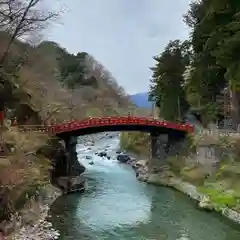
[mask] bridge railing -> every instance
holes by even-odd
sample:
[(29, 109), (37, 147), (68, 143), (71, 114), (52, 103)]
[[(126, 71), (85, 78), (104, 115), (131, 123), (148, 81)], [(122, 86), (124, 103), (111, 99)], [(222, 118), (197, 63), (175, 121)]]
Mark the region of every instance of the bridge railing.
[(19, 131), (22, 132), (29, 133), (27, 132), (31, 133), (29, 132), (45, 133), (48, 133), (51, 125), (18, 125), (15, 127), (18, 127)]
[(146, 109), (140, 109), (132, 107), (125, 109), (116, 109), (115, 113), (112, 109), (111, 112), (107, 111), (104, 113), (97, 108), (96, 109), (92, 108), (90, 112), (87, 113), (92, 113), (90, 116), (90, 114), (86, 116), (81, 119), (68, 119), (67, 121), (59, 122), (52, 121), (41, 125), (19, 125), (15, 122), (16, 123), (12, 124), (18, 127), (20, 131), (25, 132), (34, 132), (43, 133), (50, 132), (50, 134), (52, 130), (51, 126), (52, 126), (65, 123), (68, 124), (71, 122), (88, 121), (90, 117), (94, 118), (98, 118), (115, 117), (113, 116), (120, 117), (138, 117), (151, 120), (156, 119), (160, 121), (163, 121), (163, 119), (157, 118), (152, 115), (151, 108), (150, 110)]
[(73, 121), (66, 121), (60, 124), (55, 124), (53, 123), (49, 125), (20, 125), (16, 126), (20, 131), (26, 133), (30, 134), (34, 132), (39, 134), (43, 133), (51, 135), (54, 134), (67, 130), (72, 130), (76, 128), (82, 127), (93, 126), (91, 125), (97, 126), (101, 126), (105, 124), (114, 124), (114, 122), (121, 123), (123, 122), (128, 123), (132, 123), (136, 121), (137, 120), (137, 124), (138, 123), (155, 124), (169, 127), (175, 129), (184, 130), (193, 132), (195, 130), (190, 126), (180, 126), (180, 125), (176, 123), (162, 122), (155, 122), (153, 117), (137, 117), (137, 119), (129, 114), (128, 116), (124, 116), (118, 117), (120, 116), (113, 117), (115, 116), (109, 117), (99, 117), (87, 118), (83, 120)]

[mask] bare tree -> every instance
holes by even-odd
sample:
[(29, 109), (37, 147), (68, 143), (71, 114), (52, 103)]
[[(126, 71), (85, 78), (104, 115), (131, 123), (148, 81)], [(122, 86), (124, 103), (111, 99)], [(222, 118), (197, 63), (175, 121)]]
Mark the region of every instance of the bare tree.
[(32, 32), (37, 33), (35, 32), (40, 32), (45, 28), (47, 23), (51, 20), (56, 19), (59, 15), (59, 13), (46, 11), (43, 10), (42, 7), (44, 0), (0, 0), (0, 29), (10, 34), (10, 38), (7, 44), (6, 48), (0, 61), (0, 66), (4, 63), (10, 48), (15, 39), (25, 36), (29, 36)]
[(121, 87), (108, 69), (107, 69), (90, 55), (89, 54), (86, 60), (86, 65), (89, 73), (97, 79), (99, 88), (103, 89), (104, 94), (105, 98), (110, 97), (114, 98), (118, 100), (119, 105), (131, 103), (130, 98), (126, 93), (123, 87)]

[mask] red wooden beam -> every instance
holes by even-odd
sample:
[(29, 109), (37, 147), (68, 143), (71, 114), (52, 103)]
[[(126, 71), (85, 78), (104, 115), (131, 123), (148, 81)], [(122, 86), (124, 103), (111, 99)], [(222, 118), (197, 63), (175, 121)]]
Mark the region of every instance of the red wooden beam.
[(126, 116), (114, 116), (112, 117), (104, 117), (100, 118), (100, 117), (85, 119), (81, 121), (74, 121), (57, 125), (52, 126), (51, 129), (56, 133), (66, 132), (81, 129), (90, 127), (94, 127), (110, 125), (120, 125), (124, 124), (125, 125), (129, 124), (144, 125), (160, 127), (164, 127), (177, 130), (189, 132), (191, 133), (194, 132), (194, 126), (187, 123), (188, 124), (183, 124), (164, 121), (151, 118), (138, 117)]
[(0, 125), (3, 125), (4, 119), (4, 111), (0, 111)]

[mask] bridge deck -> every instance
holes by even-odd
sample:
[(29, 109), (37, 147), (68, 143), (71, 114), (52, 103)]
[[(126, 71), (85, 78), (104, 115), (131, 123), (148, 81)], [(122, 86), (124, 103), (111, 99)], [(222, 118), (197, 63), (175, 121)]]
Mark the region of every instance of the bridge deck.
[(194, 132), (194, 126), (190, 124), (185, 124), (170, 122), (152, 118), (144, 117), (121, 116), (105, 117), (89, 118), (84, 120), (67, 122), (60, 124), (54, 124), (54, 123), (47, 125), (32, 125), (18, 126), (21, 131), (28, 132), (36, 131), (37, 132), (46, 132), (50, 134), (55, 134), (55, 135), (77, 131), (79, 134), (82, 130), (82, 133), (90, 131), (92, 133), (102, 131), (145, 131), (149, 132), (154, 131), (161, 129), (162, 132), (165, 128), (165, 131), (171, 131), (171, 130), (184, 132), (189, 133)]

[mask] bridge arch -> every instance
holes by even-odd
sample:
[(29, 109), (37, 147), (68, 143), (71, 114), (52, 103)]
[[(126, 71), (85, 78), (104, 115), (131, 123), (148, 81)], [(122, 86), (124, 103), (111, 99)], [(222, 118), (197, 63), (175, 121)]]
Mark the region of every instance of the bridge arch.
[[(67, 161), (65, 161), (67, 175), (75, 177), (75, 167), (79, 162), (77, 156), (76, 146), (77, 142), (77, 136), (101, 132), (116, 131), (134, 131), (149, 132), (151, 135), (151, 151), (148, 162), (149, 171), (155, 171), (165, 163), (168, 156), (176, 155), (182, 147), (182, 145), (187, 134), (195, 131), (193, 125), (176, 123), (161, 120), (152, 118), (125, 116), (115, 116), (111, 117), (102, 117), (98, 118), (96, 117), (78, 121), (65, 122), (65, 123), (47, 126), (47, 131), (63, 140), (64, 140), (67, 153)], [(73, 189), (74, 184), (70, 181), (67, 189)], [(169, 150), (174, 149), (174, 152)]]
[(64, 138), (68, 136), (78, 136), (82, 135), (95, 133), (109, 131), (136, 131), (154, 133), (159, 132), (157, 133), (177, 134), (184, 135), (194, 132), (194, 126), (188, 123), (184, 124), (170, 122), (157, 119), (143, 117), (121, 116), (115, 116), (113, 117), (99, 117), (90, 118), (80, 121), (73, 121), (61, 124), (54, 125), (50, 127), (50, 131), (57, 136), (61, 138)]

